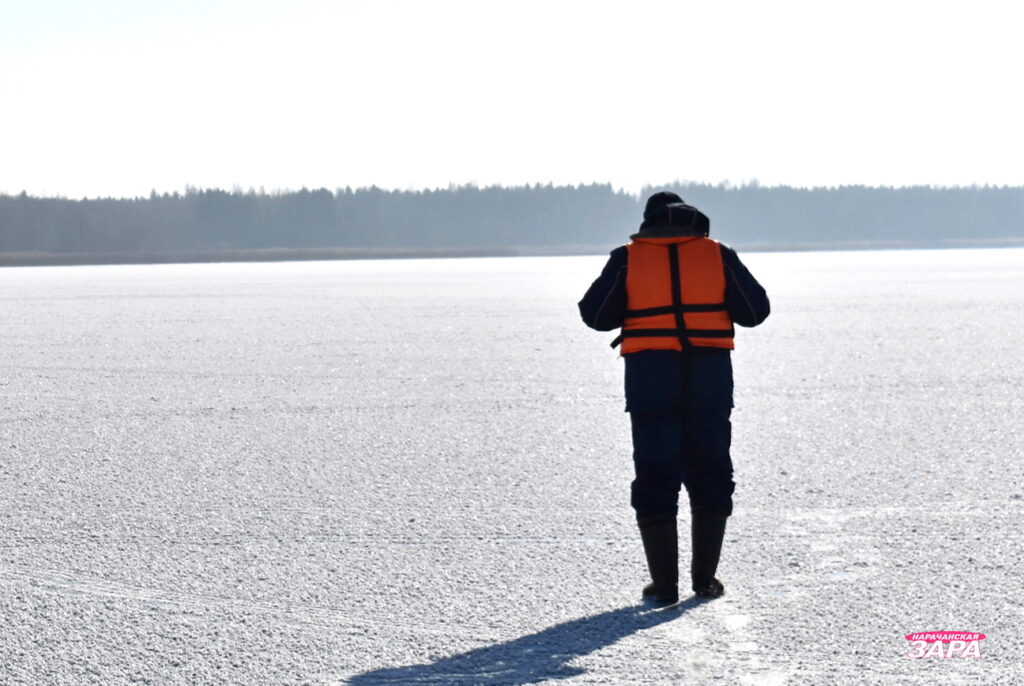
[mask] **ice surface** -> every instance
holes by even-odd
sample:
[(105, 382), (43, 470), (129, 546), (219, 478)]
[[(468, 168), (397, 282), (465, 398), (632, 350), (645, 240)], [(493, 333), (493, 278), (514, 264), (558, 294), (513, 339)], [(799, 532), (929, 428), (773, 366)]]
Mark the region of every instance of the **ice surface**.
[[(356, 684), (393, 683), (527, 684), (559, 679), (568, 684), (1024, 684), (1021, 514), (1024, 509), (1024, 251), (1019, 250), (748, 254), (743, 258), (770, 291), (774, 312), (764, 326), (737, 334), (734, 448), (738, 487), (721, 566), (726, 598), (649, 613), (635, 606), (646, 572), (627, 497), (631, 470), (627, 416), (622, 411), (621, 366), (605, 335), (589, 331), (578, 319), (575, 303), (604, 262), (597, 257), (2, 269), (0, 275), (0, 681), (4, 684)], [(981, 660), (909, 660), (907, 632), (969, 629), (987, 634)]]

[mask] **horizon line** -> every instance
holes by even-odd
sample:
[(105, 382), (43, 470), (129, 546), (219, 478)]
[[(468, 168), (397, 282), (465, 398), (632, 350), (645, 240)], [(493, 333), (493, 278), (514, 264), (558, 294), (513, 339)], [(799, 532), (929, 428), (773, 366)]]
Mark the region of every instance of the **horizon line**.
[(458, 183), (452, 182), (446, 186), (398, 187), (387, 187), (374, 184), (358, 186), (337, 186), (332, 189), (325, 186), (311, 187), (307, 186), (267, 189), (262, 185), (257, 188), (251, 185), (244, 188), (239, 184), (233, 184), (230, 189), (219, 186), (200, 187), (187, 184), (181, 189), (158, 191), (154, 188), (146, 195), (83, 195), (78, 197), (62, 194), (33, 194), (23, 190), (15, 192), (0, 189), (0, 197), (14, 198), (23, 197), (39, 200), (146, 200), (156, 197), (179, 197), (208, 192), (220, 192), (232, 195), (251, 195), (271, 197), (326, 191), (334, 195), (347, 192), (424, 193), (447, 192), (462, 190), (517, 190), (541, 188), (575, 189), (608, 186), (614, 193), (632, 196), (639, 199), (657, 189), (690, 188), (705, 187), (725, 190), (776, 189), (808, 191), (848, 189), (852, 188), (874, 190), (968, 190), (991, 189), (1005, 190), (1024, 189), (1024, 185), (977, 183), (959, 185), (925, 184), (876, 185), (860, 183), (821, 185), (762, 184), (756, 178), (737, 183), (727, 180), (717, 182), (678, 180), (665, 183), (643, 185), (637, 193), (607, 181), (597, 181), (557, 184), (552, 181), (516, 184), (479, 184), (475, 182)]

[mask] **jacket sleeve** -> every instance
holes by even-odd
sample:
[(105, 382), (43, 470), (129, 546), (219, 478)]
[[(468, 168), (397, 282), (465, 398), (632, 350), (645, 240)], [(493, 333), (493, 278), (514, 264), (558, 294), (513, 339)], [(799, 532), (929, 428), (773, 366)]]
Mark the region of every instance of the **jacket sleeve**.
[(613, 250), (601, 274), (593, 283), (578, 304), (581, 317), (586, 325), (599, 331), (610, 331), (623, 326), (627, 304), (626, 293), (626, 279), (627, 249), (622, 246)]
[(765, 290), (747, 269), (733, 249), (723, 244), (721, 249), (726, 279), (726, 304), (732, 321), (740, 326), (753, 327), (761, 323), (770, 315), (770, 303)]

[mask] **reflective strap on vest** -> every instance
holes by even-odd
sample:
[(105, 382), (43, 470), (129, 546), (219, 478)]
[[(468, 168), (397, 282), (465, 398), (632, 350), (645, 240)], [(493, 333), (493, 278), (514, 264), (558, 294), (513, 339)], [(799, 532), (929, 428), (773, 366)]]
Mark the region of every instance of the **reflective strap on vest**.
[(670, 244), (666, 246), (669, 252), (669, 265), (671, 280), (671, 294), (673, 305), (673, 312), (676, 322), (677, 336), (681, 346), (684, 351), (691, 347), (686, 328), (685, 319), (680, 309), (682, 305), (681, 293), (679, 251), (677, 244)]
[[(610, 347), (614, 348), (618, 346), (624, 338), (631, 337), (677, 337), (681, 334), (679, 329), (631, 329), (624, 330), (611, 342)], [(684, 329), (685, 335), (696, 338), (733, 338), (735, 334), (735, 329), (725, 330), (710, 330)]]
[(672, 314), (678, 311), (683, 313), (690, 312), (717, 312), (726, 310), (726, 303), (720, 302), (721, 303), (699, 304), (694, 304), (690, 305), (684, 304), (633, 310), (627, 310), (626, 317), (632, 318), (652, 316), (656, 316), (664, 314)]

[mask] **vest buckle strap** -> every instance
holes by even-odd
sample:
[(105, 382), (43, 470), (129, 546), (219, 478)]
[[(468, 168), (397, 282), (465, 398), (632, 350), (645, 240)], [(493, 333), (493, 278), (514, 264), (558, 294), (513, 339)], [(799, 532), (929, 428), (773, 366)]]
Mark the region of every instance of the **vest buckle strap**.
[(696, 338), (734, 338), (735, 332), (733, 328), (727, 329), (688, 329), (624, 329), (616, 340), (616, 344), (624, 338), (633, 337), (668, 337), (675, 338), (679, 337)]
[(719, 303), (693, 304), (682, 304), (632, 310), (627, 310), (626, 317), (632, 318), (645, 317), (650, 317), (668, 314), (683, 313), (703, 313), (724, 312), (728, 310), (725, 302)]

